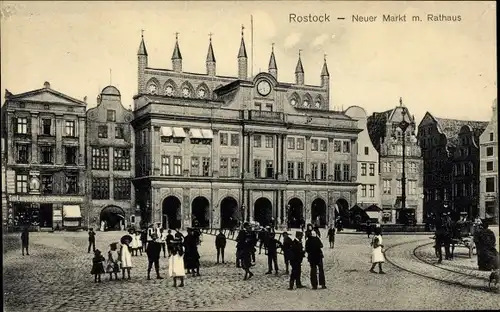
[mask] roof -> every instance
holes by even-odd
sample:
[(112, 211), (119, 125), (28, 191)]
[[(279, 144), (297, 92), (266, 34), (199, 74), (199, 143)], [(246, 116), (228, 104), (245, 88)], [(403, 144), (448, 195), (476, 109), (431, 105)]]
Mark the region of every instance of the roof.
[(268, 69), (270, 70), (273, 69), (277, 69), (277, 66), (275, 58), (274, 51), (272, 51), (271, 54), (270, 58), (269, 63)]
[(437, 123), (439, 130), (446, 136), (447, 140), (447, 145), (454, 146), (458, 145), (458, 136), (462, 127), (466, 125), (471, 127), (476, 137), (480, 136), (485, 129), (488, 125), (488, 122), (478, 121), (462, 120), (433, 117)]
[(178, 59), (182, 59), (182, 57), (179, 46), (178, 41), (177, 39), (175, 45), (171, 60)]
[(247, 58), (247, 54), (245, 45), (244, 38), (242, 37), (240, 46), (238, 56), (238, 58)]
[(6, 90), (5, 100), (11, 100), (22, 102), (39, 102), (52, 103), (69, 104), (83, 106), (87, 105), (84, 101), (78, 100), (62, 93), (57, 91), (50, 88), (50, 84), (46, 82), (44, 88), (34, 90), (18, 94), (13, 94)]
[(121, 96), (120, 91), (115, 87), (111, 85), (106, 87), (102, 90), (101, 95), (106, 95)]
[(303, 65), (302, 64), (300, 54), (299, 57), (296, 67), (295, 73), (304, 73)]
[(212, 41), (210, 39), (210, 41), (207, 54), (206, 62), (214, 62), (215, 64), (216, 60), (214, 54), (212, 45)]
[(324, 76), (329, 76), (329, 72), (327, 66), (326, 59), (323, 65), (322, 72), (321, 70), (321, 74), (322, 78)]
[(140, 46), (138, 51), (138, 55), (143, 55), (147, 56), (148, 54), (147, 55), (147, 50), (145, 44), (144, 39), (142, 36)]

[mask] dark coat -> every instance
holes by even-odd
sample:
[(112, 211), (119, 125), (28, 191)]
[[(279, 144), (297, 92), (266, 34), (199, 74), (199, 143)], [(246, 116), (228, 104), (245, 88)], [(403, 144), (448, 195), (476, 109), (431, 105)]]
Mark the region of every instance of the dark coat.
[(335, 228), (332, 228), (328, 230), (328, 232), (327, 236), (329, 239), (329, 241), (334, 241), (335, 239), (335, 235), (336, 233)]
[(322, 251), (323, 245), (321, 241), (318, 237), (310, 237), (306, 242), (306, 251), (308, 254), (308, 261), (312, 264), (318, 263), (323, 257), (323, 253)]
[(160, 242), (153, 241), (147, 244), (146, 252), (148, 257), (148, 260), (155, 261), (155, 260), (159, 260), (162, 247)]
[(168, 234), (166, 237), (166, 242), (168, 246), (171, 246), (174, 240), (174, 236), (172, 234)]
[(304, 252), (303, 246), (301, 242), (297, 240), (293, 240), (291, 244), (290, 255), (290, 261), (292, 264), (296, 264), (298, 265), (302, 263), (302, 261), (305, 256), (305, 250)]
[(92, 261), (93, 263), (91, 271), (91, 274), (105, 274), (104, 265), (105, 258), (101, 255), (98, 256), (95, 256)]
[(236, 245), (237, 250), (240, 249), (242, 249), (244, 247), (245, 241), (247, 234), (246, 230), (240, 230), (238, 234), (236, 240), (237, 244)]
[(184, 239), (183, 246), (184, 244), (185, 249), (184, 254), (184, 258), (185, 268), (188, 269), (194, 269), (199, 267), (199, 259), (200, 257), (198, 251), (197, 244), (197, 240), (196, 236), (188, 234)]
[(89, 242), (95, 242), (95, 238), (96, 234), (94, 231), (89, 231), (88, 236), (89, 236), (88, 238)]
[(272, 237), (270, 237), (267, 239), (266, 246), (268, 254), (268, 255), (272, 255), (277, 254), (277, 249), (282, 246), (281, 242), (279, 242), (276, 238)]
[(290, 259), (291, 257), (293, 240), (289, 237), (285, 237), (283, 240), (282, 248), (284, 256), (286, 259)]
[(227, 242), (225, 235), (222, 233), (218, 233), (215, 240), (215, 244), (216, 248), (225, 248), (226, 244), (226, 240)]
[(29, 243), (29, 232), (27, 231), (23, 231), (21, 235), (21, 241), (23, 246), (27, 246)]

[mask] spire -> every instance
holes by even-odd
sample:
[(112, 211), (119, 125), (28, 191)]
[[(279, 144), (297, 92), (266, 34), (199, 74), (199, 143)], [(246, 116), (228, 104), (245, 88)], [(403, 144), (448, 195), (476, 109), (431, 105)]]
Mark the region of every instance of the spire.
[(238, 58), (247, 58), (247, 54), (244, 39), (244, 25), (242, 25), (241, 29), (241, 42), (238, 55)]
[(177, 32), (175, 33), (176, 37), (176, 41), (174, 49), (171, 60), (179, 59), (182, 60), (182, 56), (180, 50), (178, 42), (178, 37), (179, 33)]
[(143, 55), (148, 56), (147, 51), (144, 40), (144, 35), (143, 37), (144, 30), (141, 30), (141, 41), (140, 46), (138, 50), (138, 55)]
[(209, 41), (209, 45), (207, 55), (206, 62), (216, 62), (213, 50), (212, 43), (212, 33), (209, 33), (209, 37), (210, 37)]
[(303, 75), (304, 71), (303, 66), (301, 60), (301, 51), (303, 51), (299, 49), (299, 56), (298, 61), (296, 67), (295, 73), (297, 74), (298, 73), (302, 73)]
[(269, 63), (268, 69), (270, 70), (275, 69), (276, 71), (277, 67), (274, 53), (274, 43), (272, 43), (272, 50), (270, 58)]
[(321, 73), (321, 77), (329, 77), (329, 72), (327, 67), (326, 56), (327, 56), (325, 53), (324, 58), (324, 62), (323, 67)]

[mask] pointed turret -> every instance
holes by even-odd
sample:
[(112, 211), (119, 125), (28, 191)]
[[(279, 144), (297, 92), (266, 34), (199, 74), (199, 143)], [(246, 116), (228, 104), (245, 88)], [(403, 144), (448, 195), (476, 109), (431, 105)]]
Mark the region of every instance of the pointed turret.
[(272, 50), (269, 62), (268, 71), (277, 81), (278, 78), (278, 73), (276, 61), (274, 53), (274, 42), (272, 45)]
[(215, 76), (216, 74), (216, 61), (213, 50), (212, 43), (212, 33), (209, 34), (210, 38), (209, 41), (209, 45), (207, 54), (206, 63), (206, 67), (207, 75), (211, 76)]
[(304, 71), (303, 66), (301, 60), (301, 50), (299, 50), (299, 56), (295, 71), (296, 80), (296, 84), (301, 85), (305, 84), (304, 83)]
[(174, 49), (171, 60), (172, 60), (172, 66), (174, 71), (177, 72), (182, 72), (182, 56), (180, 50), (178, 41), (178, 37), (179, 33), (177, 31), (176, 36), (176, 41)]
[(247, 78), (248, 70), (248, 61), (245, 44), (244, 39), (244, 27), (242, 24), (241, 37), (241, 41), (238, 56), (238, 78), (244, 80)]
[(326, 53), (324, 57), (324, 62), (321, 73), (321, 86), (324, 87), (328, 87), (329, 85), (329, 73), (326, 60)]
[(141, 40), (137, 55), (138, 57), (138, 94), (144, 93), (146, 92), (146, 88), (145, 73), (144, 75), (145, 69), (148, 65), (148, 56), (146, 47), (143, 34), (145, 30), (141, 30)]

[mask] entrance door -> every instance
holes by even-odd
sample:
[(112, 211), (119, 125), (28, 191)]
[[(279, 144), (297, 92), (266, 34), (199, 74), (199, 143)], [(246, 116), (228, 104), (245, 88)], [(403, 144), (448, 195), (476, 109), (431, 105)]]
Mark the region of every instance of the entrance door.
[(40, 220), (40, 227), (52, 228), (53, 224), (53, 204), (40, 204), (40, 212), (39, 216)]

